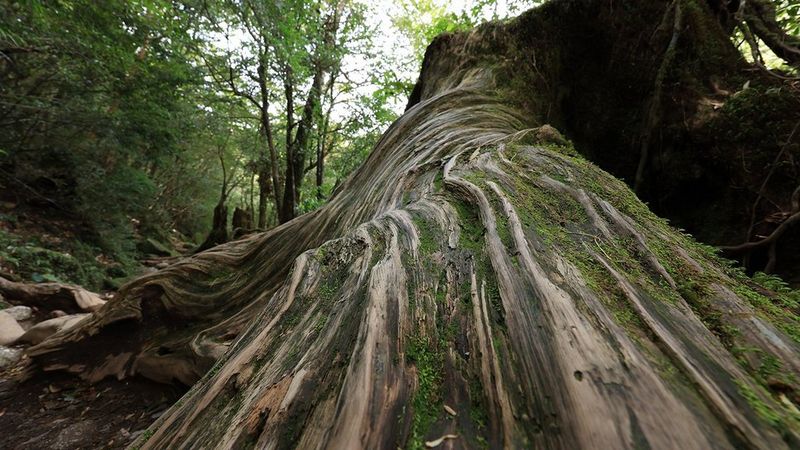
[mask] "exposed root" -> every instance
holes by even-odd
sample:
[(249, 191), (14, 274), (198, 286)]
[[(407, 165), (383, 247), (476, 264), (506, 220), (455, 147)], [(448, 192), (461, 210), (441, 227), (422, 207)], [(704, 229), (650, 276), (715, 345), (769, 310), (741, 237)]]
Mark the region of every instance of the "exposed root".
[(797, 222), (800, 221), (800, 212), (792, 212), (770, 235), (758, 241), (750, 242), (734, 246), (722, 246), (720, 249), (731, 254), (735, 254), (752, 251), (772, 244), (778, 241), (779, 238)]
[(82, 312), (92, 312), (99, 308), (107, 302), (99, 296), (78, 286), (54, 283), (29, 284), (10, 281), (0, 277), (0, 292), (10, 303), (35, 307), (50, 311), (59, 310), (69, 313)]

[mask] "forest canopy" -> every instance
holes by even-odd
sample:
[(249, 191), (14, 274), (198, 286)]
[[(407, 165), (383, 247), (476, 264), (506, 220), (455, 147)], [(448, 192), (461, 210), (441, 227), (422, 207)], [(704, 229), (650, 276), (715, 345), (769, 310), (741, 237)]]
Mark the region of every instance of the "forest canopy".
[[(318, 207), (339, 183), (364, 159), (382, 131), (400, 114), (415, 80), (426, 42), (440, 32), (468, 28), (484, 18), (498, 17), (493, 2), (478, 2), (458, 10), (429, 0), (379, 4), (356, 1), (282, 2), (280, 6), (251, 1), (193, 2), (157, 1), (33, 1), (0, 3), (0, 177), (7, 206), (3, 222), (19, 228), (36, 227), (37, 210), (47, 207), (61, 233), (78, 237), (74, 243), (49, 242), (5, 228), (0, 240), (15, 249), (9, 269), (25, 275), (80, 282), (98, 288), (106, 278), (103, 264), (67, 271), (54, 262), (46, 273), (17, 261), (38, 252), (51, 261), (60, 257), (44, 250), (76, 256), (87, 267), (99, 251), (126, 271), (134, 267), (134, 259), (155, 251), (147, 239), (170, 246), (177, 240), (200, 245), (210, 233), (215, 205), (224, 204), (227, 228), (234, 208), (242, 209), (249, 229), (264, 229)], [(388, 8), (390, 16), (382, 16), (381, 8)]]

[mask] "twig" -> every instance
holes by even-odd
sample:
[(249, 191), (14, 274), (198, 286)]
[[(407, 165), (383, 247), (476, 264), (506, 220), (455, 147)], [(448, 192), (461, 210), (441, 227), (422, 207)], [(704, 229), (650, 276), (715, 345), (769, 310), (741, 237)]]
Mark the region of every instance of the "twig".
[[(755, 218), (757, 210), (757, 207), (763, 197), (767, 184), (771, 178), (775, 171), (778, 163), (784, 154), (788, 146), (791, 142), (796, 132), (800, 126), (800, 120), (795, 125), (786, 142), (776, 156), (770, 168), (770, 170), (761, 185), (756, 199), (752, 207), (750, 223), (744, 240), (749, 240), (755, 225)], [(793, 203), (792, 210), (796, 210)], [(793, 195), (792, 200), (795, 201), (795, 196)]]
[(779, 239), (783, 234), (786, 231), (797, 222), (800, 221), (800, 212), (795, 212), (790, 216), (768, 236), (762, 240), (750, 242), (734, 246), (724, 246), (720, 247), (721, 250), (732, 253), (737, 253), (748, 252), (765, 246), (771, 244)]
[(788, 77), (774, 72), (768, 68), (766, 66), (763, 62), (763, 58), (758, 47), (758, 42), (754, 35), (750, 32), (749, 25), (744, 20), (737, 25), (742, 32), (748, 45), (750, 48), (754, 64), (763, 72), (772, 77), (785, 81), (795, 81), (800, 80), (800, 77)]

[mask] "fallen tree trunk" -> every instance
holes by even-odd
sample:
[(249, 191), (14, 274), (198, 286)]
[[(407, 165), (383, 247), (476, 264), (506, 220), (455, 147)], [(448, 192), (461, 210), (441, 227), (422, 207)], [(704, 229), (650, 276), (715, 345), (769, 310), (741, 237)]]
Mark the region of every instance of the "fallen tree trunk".
[(133, 444), (138, 448), (420, 448), (424, 446), (540, 448), (787, 448), (799, 446), (800, 321), (792, 297), (767, 291), (650, 212), (624, 184), (581, 157), (550, 125), (535, 94), (520, 87), (519, 60), (535, 23), (562, 11), (552, 6), (506, 25), (489, 25), (472, 33), (442, 37), (430, 47), (411, 108), (388, 130), (365, 163), (323, 207), (272, 230), (210, 249), (124, 286), (117, 298), (90, 318), (27, 351), (41, 371), (65, 370), (90, 380), (137, 375), (167, 383), (176, 381), (194, 387)]
[(87, 312), (95, 311), (106, 303), (100, 296), (79, 286), (57, 283), (46, 283), (32, 284), (16, 282), (0, 277), (0, 294), (13, 304), (17, 305), (34, 306), (49, 311), (59, 310), (70, 313)]

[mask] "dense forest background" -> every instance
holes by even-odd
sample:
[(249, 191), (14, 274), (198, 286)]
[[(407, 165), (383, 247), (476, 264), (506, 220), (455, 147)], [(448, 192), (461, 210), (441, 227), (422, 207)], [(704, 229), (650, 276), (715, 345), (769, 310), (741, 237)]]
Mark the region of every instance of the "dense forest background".
[(344, 0), (292, 1), (279, 7), (254, 1), (155, 1), (2, 1), (0, 9), (0, 271), (14, 280), (75, 282), (93, 289), (114, 288), (140, 270), (137, 261), (150, 255), (167, 256), (209, 247), (254, 229), (266, 229), (318, 207), (369, 152), (382, 131), (401, 113), (416, 77), (425, 46), (437, 33), (468, 28), (483, 20), (502, 17), (529, 3), (479, 1), (457, 6), (431, 0), (374, 3)]
[[(479, 0), (455, 4), (434, 0), (411, 0), (377, 3), (346, 0), (296, 1), (278, 6), (252, 1), (128, 1), (124, 2), (44, 1), (0, 1), (0, 237), (0, 272), (15, 280), (75, 282), (93, 289), (113, 289), (140, 271), (139, 261), (150, 256), (172, 256), (210, 247), (253, 230), (264, 230), (321, 206), (345, 177), (362, 162), (384, 129), (401, 114), (413, 86), (427, 42), (440, 33), (472, 28), (487, 19), (501, 20), (542, 2)], [(745, 57), (790, 79), (797, 72), (765, 44), (736, 30), (737, 44)], [(788, 32), (797, 34), (800, 2), (783, 0), (776, 3), (778, 23)]]

